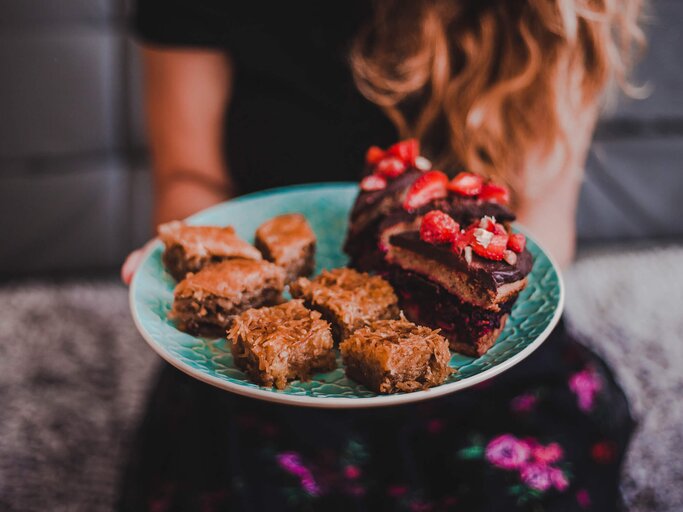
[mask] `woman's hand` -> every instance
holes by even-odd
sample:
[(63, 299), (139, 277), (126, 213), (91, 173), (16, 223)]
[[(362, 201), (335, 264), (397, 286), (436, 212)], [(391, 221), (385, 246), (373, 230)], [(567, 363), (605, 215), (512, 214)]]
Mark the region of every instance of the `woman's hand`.
[(141, 263), (144, 255), (149, 248), (157, 239), (152, 239), (146, 243), (140, 248), (135, 250), (128, 255), (121, 268), (120, 274), (122, 280), (126, 285), (130, 285), (134, 274), (137, 270)]

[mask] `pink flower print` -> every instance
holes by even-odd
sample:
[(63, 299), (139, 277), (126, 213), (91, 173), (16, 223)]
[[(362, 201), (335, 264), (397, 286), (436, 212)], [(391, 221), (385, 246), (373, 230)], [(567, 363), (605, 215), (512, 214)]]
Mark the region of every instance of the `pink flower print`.
[(577, 503), (583, 508), (587, 508), (590, 507), (591, 503), (590, 495), (586, 489), (581, 489), (577, 491), (576, 496)]
[(360, 485), (355, 484), (357, 485), (352, 485), (347, 489), (348, 493), (349, 494), (355, 497), (361, 497), (365, 495), (365, 488)]
[(549, 489), (553, 483), (551, 478), (551, 473), (554, 468), (541, 463), (531, 463), (524, 466), (521, 470), (520, 475), (523, 482), (530, 488), (543, 492)]
[(408, 490), (407, 487), (400, 485), (393, 485), (388, 488), (388, 494), (393, 497), (396, 498), (400, 497), (406, 494)]
[(321, 490), (310, 470), (303, 464), (299, 455), (294, 452), (284, 452), (277, 455), (278, 464), (286, 471), (298, 477), (302, 487), (309, 495), (316, 496), (320, 494)]
[(601, 441), (593, 445), (591, 449), (591, 456), (597, 463), (602, 464), (609, 464), (614, 462), (616, 458), (617, 450), (616, 444), (612, 441)]
[(440, 419), (434, 418), (429, 420), (427, 424), (427, 431), (431, 434), (436, 434), (442, 431), (444, 427), (444, 422)]
[(347, 465), (344, 469), (344, 473), (346, 477), (347, 478), (352, 480), (356, 479), (360, 477), (361, 473), (360, 469), (357, 466), (353, 465)]
[(578, 406), (582, 411), (587, 412), (593, 408), (595, 396), (602, 388), (602, 381), (592, 368), (587, 368), (572, 375), (569, 380), (569, 388), (576, 394), (578, 402)]
[(537, 398), (534, 394), (530, 393), (525, 393), (515, 397), (511, 402), (510, 406), (513, 412), (522, 413), (530, 412), (535, 406), (537, 402)]
[(532, 448), (532, 457), (539, 463), (551, 464), (560, 460), (563, 456), (563, 448), (557, 443), (554, 442), (547, 445), (538, 445)]
[(413, 512), (428, 512), (432, 510), (432, 505), (429, 503), (421, 501), (414, 501), (410, 503), (410, 511)]
[(530, 453), (529, 445), (524, 441), (520, 440), (511, 434), (503, 434), (491, 440), (486, 447), (485, 454), (486, 458), (491, 464), (504, 469), (515, 469), (520, 467), (528, 460)]
[(566, 476), (563, 471), (558, 468), (550, 468), (550, 479), (552, 484), (558, 491), (562, 492), (566, 490), (569, 486), (569, 482)]

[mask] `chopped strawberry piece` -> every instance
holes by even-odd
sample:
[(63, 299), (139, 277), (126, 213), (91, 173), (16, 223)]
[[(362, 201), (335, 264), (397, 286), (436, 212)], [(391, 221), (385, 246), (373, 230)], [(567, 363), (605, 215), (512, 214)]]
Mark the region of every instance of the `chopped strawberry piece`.
[(471, 239), (470, 235), (468, 231), (462, 231), (462, 230), (455, 234), (452, 244), (452, 250), (460, 254), (470, 243)]
[(488, 201), (495, 202), (500, 204), (505, 205), (509, 204), (510, 197), (509, 194), (509, 190), (504, 186), (492, 183), (484, 184), (478, 197), (483, 201)]
[(383, 190), (387, 185), (386, 179), (382, 176), (376, 174), (372, 174), (367, 176), (362, 180), (360, 184), (360, 188), (364, 191), (374, 191)]
[(366, 163), (373, 166), (379, 163), (383, 159), (385, 155), (385, 151), (380, 148), (381, 147), (376, 146), (372, 146), (367, 150), (366, 157)]
[(404, 201), (403, 206), (406, 210), (411, 211), (416, 209), (436, 199), (447, 197), (447, 191), (448, 177), (442, 171), (432, 170), (420, 175), (413, 183), (408, 191)]
[(482, 189), (483, 181), (481, 177), (471, 173), (461, 172), (450, 181), (448, 187), (449, 190), (458, 194), (466, 196), (474, 196), (480, 193)]
[(474, 252), (480, 256), (488, 259), (498, 261), (503, 259), (504, 253), (507, 247), (508, 237), (507, 233), (502, 234), (486, 230), (475, 224), (467, 230), (467, 234), (470, 238), (470, 244)]
[(526, 238), (524, 234), (520, 233), (514, 233), (509, 236), (507, 247), (516, 253), (520, 253), (524, 251), (526, 243)]
[(402, 174), (407, 168), (406, 164), (403, 161), (396, 157), (386, 157), (379, 162), (376, 167), (376, 173), (388, 178), (394, 178)]
[(499, 223), (495, 223), (493, 231), (495, 234), (509, 236), (509, 234), (503, 225)]
[(496, 224), (495, 219), (495, 218), (488, 216), (484, 216), (479, 222), (478, 226), (488, 231), (494, 232)]
[(438, 210), (432, 210), (423, 217), (420, 227), (420, 238), (427, 243), (436, 244), (442, 244), (452, 242), (459, 232), (460, 228), (459, 224), (451, 217), (447, 214)]
[(409, 139), (397, 143), (391, 146), (387, 151), (388, 154), (395, 156), (401, 160), (407, 165), (411, 166), (415, 164), (416, 159), (419, 155), (419, 143), (417, 139)]

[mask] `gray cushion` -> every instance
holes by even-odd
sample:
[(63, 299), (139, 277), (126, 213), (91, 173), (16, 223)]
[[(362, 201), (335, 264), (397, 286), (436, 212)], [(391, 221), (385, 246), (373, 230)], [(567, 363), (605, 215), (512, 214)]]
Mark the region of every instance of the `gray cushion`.
[(680, 199), (683, 188), (683, 175), (681, 168), (683, 141), (682, 137), (622, 138), (594, 143), (588, 161), (585, 182), (580, 199), (578, 214), (578, 228), (580, 237), (584, 240), (603, 240), (639, 237), (683, 236), (683, 224), (674, 220), (683, 217), (683, 203)]
[(115, 159), (78, 158), (51, 160), (38, 169), (25, 168), (17, 172), (8, 173), (0, 178), (0, 215), (5, 221), (0, 224), (0, 239), (12, 242), (0, 244), (0, 269), (3, 274), (21, 271), (25, 272), (45, 270), (71, 270), (104, 266), (115, 267), (120, 264), (130, 243), (127, 227), (129, 222), (128, 175), (122, 162)]
[(3, 114), (0, 126), (0, 157), (28, 157), (85, 153), (114, 149), (120, 144), (122, 108), (122, 77), (120, 69), (121, 49), (118, 39), (111, 30), (72, 27), (41, 30), (37, 32), (0, 29), (0, 110)]

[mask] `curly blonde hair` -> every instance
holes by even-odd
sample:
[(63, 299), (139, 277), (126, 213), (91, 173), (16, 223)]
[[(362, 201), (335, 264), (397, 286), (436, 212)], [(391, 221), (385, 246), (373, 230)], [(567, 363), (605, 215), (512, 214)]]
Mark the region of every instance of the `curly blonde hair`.
[[(633, 61), (634, 48), (644, 46), (644, 36), (639, 26), (644, 0), (378, 0), (375, 5), (373, 21), (358, 34), (351, 49), (350, 62), (357, 86), (363, 95), (381, 107), (396, 126), (402, 137), (417, 137), (438, 166), (451, 170), (462, 168), (499, 180), (512, 188), (513, 198), (528, 193), (528, 182), (551, 181), (550, 171), (528, 169), (532, 154), (544, 158), (560, 148), (568, 159), (574, 149), (573, 135), (581, 112), (594, 111), (614, 83), (628, 89), (627, 77)], [(593, 123), (584, 126), (592, 133)]]

